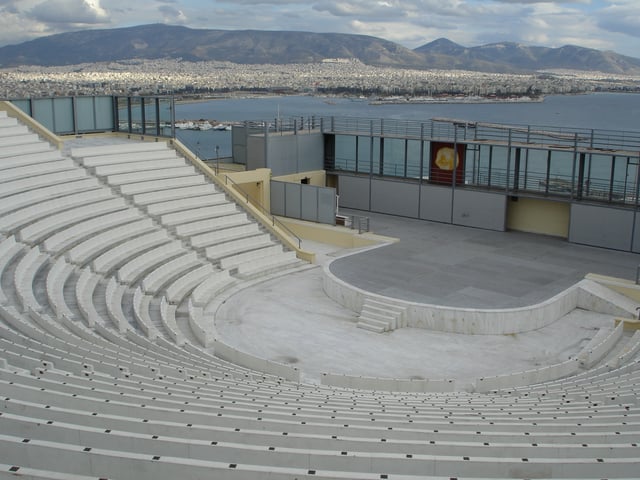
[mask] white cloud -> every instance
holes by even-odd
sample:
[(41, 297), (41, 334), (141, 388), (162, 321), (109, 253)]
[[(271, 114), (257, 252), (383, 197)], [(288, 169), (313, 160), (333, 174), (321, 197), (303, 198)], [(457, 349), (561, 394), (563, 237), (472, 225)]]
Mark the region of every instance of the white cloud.
[(99, 0), (47, 0), (36, 5), (26, 13), (28, 16), (37, 21), (44, 23), (57, 23), (71, 25), (86, 24), (86, 25), (107, 23), (109, 19), (108, 13), (100, 5)]
[(158, 7), (158, 11), (162, 13), (163, 19), (163, 23), (174, 24), (185, 24), (189, 21), (187, 17), (183, 11), (168, 5), (162, 5)]

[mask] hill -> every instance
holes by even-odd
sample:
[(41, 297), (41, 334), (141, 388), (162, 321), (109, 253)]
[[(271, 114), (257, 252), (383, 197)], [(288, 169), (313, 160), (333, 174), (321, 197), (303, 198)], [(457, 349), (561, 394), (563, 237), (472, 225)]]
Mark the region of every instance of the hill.
[(566, 69), (598, 71), (614, 74), (640, 74), (640, 59), (572, 45), (556, 48), (529, 46), (508, 42), (471, 47), (465, 47), (441, 38), (412, 50), (390, 41), (370, 36), (349, 34), (282, 31), (192, 29), (186, 27), (155, 24), (123, 28), (70, 32), (45, 37), (15, 45), (0, 47), (0, 67), (27, 65), (53, 66), (135, 59), (154, 59), (169, 58), (190, 61), (228, 61), (240, 64), (274, 64), (318, 62), (326, 58), (355, 58), (368, 65), (425, 69), (459, 69), (489, 72), (514, 73), (553, 69)]
[(59, 34), (0, 48), (0, 65), (6, 67), (26, 64), (48, 66), (133, 59), (181, 58), (188, 61), (218, 60), (244, 64), (254, 64), (267, 63), (274, 64), (318, 62), (325, 58), (356, 58), (367, 64), (388, 66), (421, 67), (423, 60), (420, 54), (392, 42), (369, 36), (345, 34), (280, 31), (239, 30), (235, 31), (195, 29), (178, 26), (155, 24), (142, 26), (102, 30), (89, 30)]
[(443, 68), (447, 65), (451, 68), (465, 68), (471, 70), (508, 73), (527, 72), (554, 69), (563, 69), (593, 71), (597, 71), (615, 74), (640, 74), (640, 59), (620, 55), (610, 51), (603, 51), (571, 45), (556, 48), (529, 46), (511, 42), (502, 42), (467, 48), (445, 39), (441, 38), (417, 48), (414, 51), (424, 56), (426, 64)]

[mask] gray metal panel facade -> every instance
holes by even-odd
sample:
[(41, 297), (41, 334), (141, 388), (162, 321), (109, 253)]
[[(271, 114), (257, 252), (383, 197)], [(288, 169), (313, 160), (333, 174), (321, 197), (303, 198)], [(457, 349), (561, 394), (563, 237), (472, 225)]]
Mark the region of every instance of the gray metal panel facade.
[(504, 231), (506, 222), (506, 201), (507, 197), (503, 194), (499, 194), (461, 189), (456, 189), (454, 193), (453, 212), (453, 223), (458, 225), (474, 227), (500, 231)]
[(339, 178), (339, 207), (350, 208), (369, 211), (370, 210), (369, 199), (369, 177), (358, 177), (354, 176), (340, 175)]
[[(268, 153), (269, 163), (267, 167), (272, 169), (273, 175), (277, 176), (316, 170), (322, 170), (324, 167), (324, 160), (323, 156), (324, 148), (324, 140), (322, 134), (312, 134), (298, 135), (288, 134), (286, 135), (270, 135), (268, 138)], [(253, 145), (250, 145), (250, 151), (252, 151)]]
[(452, 189), (448, 187), (443, 187), (428, 185), (422, 185), (420, 193), (420, 219), (447, 223), (451, 223), (452, 201)]
[(285, 183), (285, 216), (293, 218), (301, 218), (301, 184)]
[(247, 170), (253, 170), (259, 168), (265, 168), (266, 164), (264, 146), (264, 141), (262, 137), (258, 136), (249, 136), (247, 139), (247, 151), (251, 153), (248, 155), (246, 160)]
[(373, 179), (371, 185), (371, 211), (388, 214), (418, 218), (418, 210), (419, 186), (414, 183), (399, 182), (390, 180)]
[(298, 146), (298, 163), (296, 172), (287, 172), (290, 173), (296, 173), (308, 171), (323, 170), (324, 168), (324, 138), (322, 134), (306, 134), (304, 135), (296, 135)]
[(336, 192), (334, 188), (325, 187), (317, 189), (318, 197), (318, 222), (328, 224), (335, 225), (336, 217), (335, 219), (336, 211)]
[(335, 204), (336, 192), (334, 188), (291, 183), (271, 180), (270, 196), (271, 202), (271, 213), (275, 215), (334, 225), (335, 225)]
[(237, 163), (245, 165), (247, 164), (247, 127), (243, 126), (234, 126), (232, 129), (232, 151), (234, 163)]
[(633, 240), (632, 251), (636, 253), (640, 253), (640, 214), (639, 216), (637, 212), (635, 216), (634, 233)]
[(279, 216), (285, 216), (286, 209), (285, 206), (286, 205), (285, 198), (285, 183), (272, 181), (270, 184), (270, 202), (271, 214)]
[(581, 204), (571, 204), (571, 217), (569, 235), (569, 241), (576, 243), (627, 251), (631, 250), (634, 215), (634, 211)]
[(300, 188), (300, 194), (301, 198), (300, 205), (301, 214), (300, 218), (303, 220), (316, 222), (318, 218), (318, 187), (309, 185), (299, 185), (306, 188)]
[(297, 173), (297, 145), (296, 136), (292, 135), (280, 136), (276, 135), (268, 136), (268, 163), (266, 167), (271, 169), (274, 176), (279, 176), (293, 173)]

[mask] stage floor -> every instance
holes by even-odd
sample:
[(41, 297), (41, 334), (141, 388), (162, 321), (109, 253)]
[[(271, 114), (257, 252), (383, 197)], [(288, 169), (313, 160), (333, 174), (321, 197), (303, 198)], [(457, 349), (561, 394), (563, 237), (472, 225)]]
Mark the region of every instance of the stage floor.
[[(541, 330), (511, 335), (462, 335), (408, 328), (382, 334), (371, 333), (356, 327), (357, 315), (330, 300), (322, 291), (322, 269), (318, 267), (258, 284), (233, 295), (218, 310), (215, 321), (217, 332), (225, 343), (263, 358), (297, 366), (306, 381), (318, 382), (323, 372), (394, 378), (453, 378), (463, 385), (477, 377), (514, 372), (560, 362), (577, 353), (601, 327), (612, 327), (611, 316), (577, 310)], [(640, 255), (575, 245), (559, 239), (514, 232), (494, 232), (371, 214), (372, 230), (376, 233), (400, 238), (399, 242), (345, 256), (354, 252), (327, 245), (305, 241), (302, 247), (316, 252), (321, 265), (334, 260), (330, 270), (341, 279), (368, 291), (413, 301), (463, 307), (504, 308), (534, 304), (553, 296), (581, 279), (590, 272), (634, 279)]]

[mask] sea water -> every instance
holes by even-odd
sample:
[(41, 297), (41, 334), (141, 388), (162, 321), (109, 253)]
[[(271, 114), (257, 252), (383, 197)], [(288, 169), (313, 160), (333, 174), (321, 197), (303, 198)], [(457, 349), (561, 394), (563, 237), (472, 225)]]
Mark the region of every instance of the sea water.
[[(433, 118), (442, 117), (462, 120), (509, 124), (564, 127), (623, 131), (640, 131), (640, 94), (608, 93), (596, 93), (580, 95), (557, 95), (545, 97), (542, 101), (528, 102), (466, 103), (420, 103), (402, 102), (391, 104), (372, 105), (368, 99), (312, 96), (271, 96), (267, 97), (223, 99), (176, 105), (176, 118), (189, 120), (206, 119), (219, 123), (249, 121), (271, 122), (275, 119), (282, 118), (321, 116), (380, 118), (426, 121)], [(178, 138), (203, 158), (211, 159), (228, 157), (232, 155), (231, 132), (210, 130), (204, 131), (177, 130)]]

